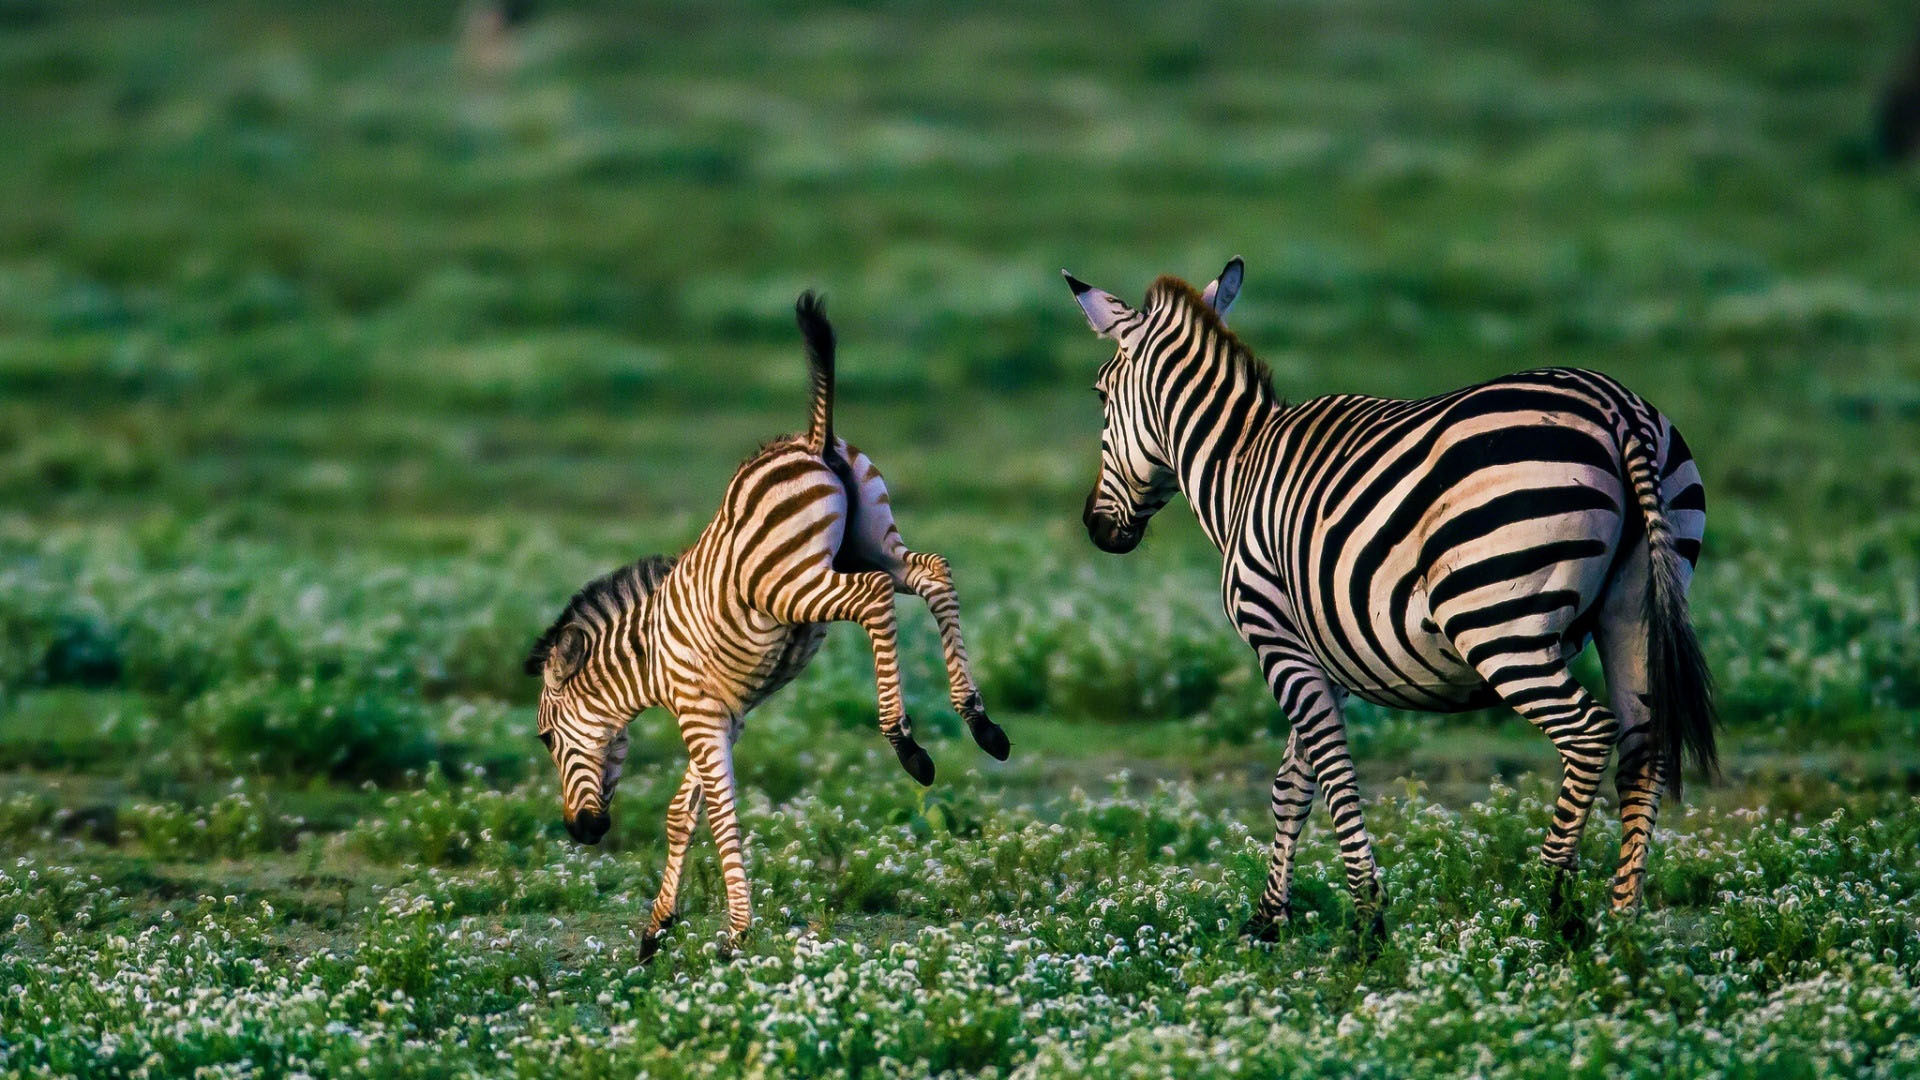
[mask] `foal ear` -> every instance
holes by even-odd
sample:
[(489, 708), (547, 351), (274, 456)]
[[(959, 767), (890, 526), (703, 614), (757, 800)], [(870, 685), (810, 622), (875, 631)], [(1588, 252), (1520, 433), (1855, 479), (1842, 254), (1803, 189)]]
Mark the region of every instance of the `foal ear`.
[(584, 665), (587, 655), (588, 640), (585, 632), (577, 626), (568, 625), (559, 631), (553, 642), (543, 674), (548, 685), (557, 688), (573, 677)]
[(1133, 309), (1117, 298), (1102, 290), (1093, 287), (1077, 279), (1069, 272), (1063, 269), (1062, 273), (1094, 331), (1102, 337), (1115, 337), (1114, 330), (1126, 317), (1133, 314)]
[(1202, 297), (1224, 321), (1229, 309), (1236, 298), (1244, 279), (1244, 260), (1236, 254), (1226, 265), (1220, 273), (1202, 292)]

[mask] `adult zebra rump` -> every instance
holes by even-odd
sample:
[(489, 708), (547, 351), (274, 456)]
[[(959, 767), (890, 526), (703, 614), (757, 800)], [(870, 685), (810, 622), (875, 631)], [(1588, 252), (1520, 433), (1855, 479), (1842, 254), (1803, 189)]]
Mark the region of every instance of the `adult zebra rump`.
[[(1709, 678), (1689, 621), (1685, 598), (1705, 525), (1700, 474), (1679, 432), (1646, 402), (1603, 374), (1569, 369), (1538, 369), (1416, 402), (1338, 394), (1289, 406), (1274, 394), (1269, 373), (1223, 322), (1244, 275), (1237, 257), (1203, 293), (1170, 276), (1157, 280), (1140, 310), (1066, 275), (1095, 332), (1119, 345), (1095, 381), (1105, 415), (1099, 481), (1087, 499), (1083, 519), (1096, 546), (1120, 554), (1137, 546), (1152, 514), (1181, 492), (1224, 557), (1223, 606), (1254, 652), (1293, 729), (1271, 791), (1276, 832), (1268, 881), (1245, 931), (1270, 939), (1288, 918), (1293, 852), (1317, 789), (1324, 790), (1356, 906), (1375, 934), (1384, 932), (1382, 895), (1339, 710), (1348, 692), (1387, 706), (1454, 712), (1503, 702), (1547, 733), (1563, 761), (1563, 777), (1542, 855), (1556, 873), (1552, 901), (1561, 932), (1577, 936), (1587, 925), (1566, 907), (1567, 877), (1607, 759), (1617, 743), (1623, 841), (1610, 899), (1617, 911), (1639, 902), (1658, 801), (1667, 784), (1679, 789), (1682, 752), (1710, 771), (1715, 757)], [(1567, 663), (1591, 638), (1597, 640), (1613, 707), (1599, 704), (1570, 674)]]
[(914, 739), (902, 700), (897, 667), (894, 593), (911, 592), (927, 601), (940, 630), (952, 702), (983, 750), (1005, 761), (1009, 739), (986, 715), (969, 669), (949, 567), (940, 555), (908, 551), (895, 527), (883, 478), (869, 458), (832, 434), (834, 335), (818, 299), (806, 292), (795, 305), (812, 372), (812, 416), (808, 433), (775, 440), (743, 464), (730, 481), (717, 514), (687, 551), (677, 557), (651, 556), (593, 582), (579, 591), (527, 656), (526, 671), (544, 678), (537, 729), (559, 769), (566, 827), (581, 843), (597, 843), (610, 827), (609, 807), (628, 749), (627, 725), (639, 712), (659, 704), (675, 713), (691, 760), (667, 812), (668, 854), (662, 884), (643, 938), (643, 954), (651, 956), (659, 933), (673, 919), (686, 847), (703, 805), (720, 854), (732, 937), (746, 932), (752, 915), (734, 795), (732, 749), (748, 711), (794, 678), (817, 652), (829, 621), (856, 621), (869, 635), (875, 659), (880, 728), (908, 772), (923, 785), (934, 780), (934, 763)]

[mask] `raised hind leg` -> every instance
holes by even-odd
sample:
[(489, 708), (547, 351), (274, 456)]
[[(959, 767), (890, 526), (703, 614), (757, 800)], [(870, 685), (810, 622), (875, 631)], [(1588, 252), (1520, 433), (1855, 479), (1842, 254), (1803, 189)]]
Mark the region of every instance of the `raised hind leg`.
[(911, 720), (905, 712), (899, 677), (897, 631), (894, 603), (894, 580), (886, 572), (839, 573), (823, 569), (764, 601), (765, 612), (787, 623), (813, 623), (844, 620), (860, 624), (867, 633), (873, 650), (880, 727), (906, 771), (924, 786), (932, 784), (935, 774), (934, 762), (913, 738)]
[(891, 511), (890, 496), (879, 470), (865, 454), (844, 442), (839, 445), (844, 458), (843, 485), (849, 489), (849, 523), (837, 561), (843, 566), (875, 567), (891, 575), (897, 591), (917, 595), (925, 601), (938, 626), (953, 709), (966, 721), (976, 743), (993, 757), (1006, 761), (1011, 748), (1003, 730), (989, 719), (972, 676), (959, 620), (959, 603), (948, 562), (938, 554), (911, 551), (904, 545)]
[(1006, 761), (1010, 753), (1010, 742), (1003, 729), (989, 718), (972, 676), (959, 621), (959, 604), (947, 561), (941, 555), (902, 550), (904, 570), (897, 581), (905, 590), (919, 596), (927, 603), (939, 629), (953, 708), (966, 722), (977, 745), (996, 760)]

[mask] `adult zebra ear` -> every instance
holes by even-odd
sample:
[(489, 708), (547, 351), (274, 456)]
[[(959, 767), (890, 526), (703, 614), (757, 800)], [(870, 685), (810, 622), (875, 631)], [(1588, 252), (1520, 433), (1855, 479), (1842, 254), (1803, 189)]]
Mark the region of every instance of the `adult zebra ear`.
[(1236, 254), (1226, 265), (1220, 273), (1202, 292), (1202, 297), (1224, 321), (1231, 306), (1236, 299), (1244, 278), (1244, 260)]
[(1114, 329), (1134, 311), (1125, 303), (1105, 291), (1095, 288), (1075, 278), (1070, 272), (1063, 269), (1062, 273), (1094, 331), (1102, 337), (1115, 337)]
[(543, 670), (543, 678), (549, 686), (557, 689), (580, 671), (586, 661), (588, 641), (586, 633), (578, 626), (570, 625), (559, 630), (552, 644), (548, 661)]

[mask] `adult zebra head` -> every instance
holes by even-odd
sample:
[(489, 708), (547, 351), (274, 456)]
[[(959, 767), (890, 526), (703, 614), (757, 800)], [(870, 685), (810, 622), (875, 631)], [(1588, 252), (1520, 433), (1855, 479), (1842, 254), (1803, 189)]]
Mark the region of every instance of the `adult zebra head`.
[(674, 556), (651, 556), (591, 582), (574, 595), (563, 612), (535, 644), (525, 662), (525, 671), (544, 680), (538, 706), (537, 734), (552, 756), (561, 778), (564, 823), (575, 840), (588, 844), (597, 843), (611, 827), (609, 807), (629, 749), (628, 725), (635, 715), (654, 704), (647, 664), (647, 614), (657, 590), (675, 564)]
[(1217, 373), (1206, 370), (1205, 354), (1218, 347), (1226, 314), (1237, 296), (1244, 276), (1244, 264), (1237, 255), (1192, 303), (1192, 289), (1176, 279), (1162, 277), (1149, 292), (1144, 311), (1061, 271), (1095, 333), (1116, 343), (1116, 354), (1099, 369), (1094, 385), (1104, 413), (1099, 476), (1086, 501), (1082, 519), (1094, 544), (1104, 551), (1124, 554), (1139, 545), (1151, 517), (1180, 490), (1180, 462), (1176, 460), (1177, 437), (1165, 404), (1194, 377), (1213, 379)]

